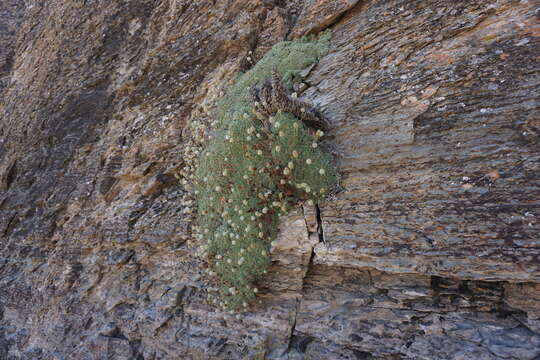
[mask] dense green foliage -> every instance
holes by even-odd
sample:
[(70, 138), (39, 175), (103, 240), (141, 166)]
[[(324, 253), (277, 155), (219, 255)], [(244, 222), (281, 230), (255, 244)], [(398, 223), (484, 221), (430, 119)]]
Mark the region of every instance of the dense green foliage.
[(258, 290), (253, 285), (267, 270), (271, 262), (270, 251), (277, 234), (278, 218), (302, 201), (315, 202), (323, 199), (335, 182), (336, 177), (328, 155), (321, 151), (316, 142), (321, 135), (321, 131), (314, 133), (292, 114), (280, 112), (269, 118), (255, 112), (247, 98), (248, 89), (271, 74), (275, 68), (283, 78), (284, 84), (289, 87), (302, 69), (314, 63), (328, 51), (328, 35), (316, 41), (305, 40), (278, 44), (258, 63), (248, 72), (239, 76), (229, 93), (221, 103), (217, 116), (217, 135), (201, 154), (195, 175), (199, 226), (199, 235), (208, 241), (206, 247), (212, 267), (211, 273), (218, 276), (222, 285), (222, 306), (232, 311), (247, 306)]

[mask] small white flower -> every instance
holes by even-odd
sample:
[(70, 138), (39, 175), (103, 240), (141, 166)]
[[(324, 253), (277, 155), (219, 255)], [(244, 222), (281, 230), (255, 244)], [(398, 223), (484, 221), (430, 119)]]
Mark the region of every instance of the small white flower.
[(307, 160), (306, 158), (306, 164), (310, 165), (311, 163), (312, 165), (312, 161), (309, 157)]
[(321, 168), (320, 170), (319, 168), (319, 173), (320, 175), (324, 175), (325, 173), (325, 169)]
[(295, 149), (292, 153), (292, 154), (294, 158), (298, 158), (299, 155), (297, 151)]

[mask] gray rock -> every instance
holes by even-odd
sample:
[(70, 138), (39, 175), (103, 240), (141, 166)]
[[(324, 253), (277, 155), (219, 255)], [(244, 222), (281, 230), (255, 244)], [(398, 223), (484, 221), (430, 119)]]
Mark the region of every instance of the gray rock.
[[(0, 3), (0, 359), (419, 359), (534, 359), (540, 357), (540, 184), (538, 40), (537, 12), (533, 1), (312, 1), (272, 1), (242, 0), (233, 2), (167, 1), (6, 1)], [(224, 313), (211, 301), (217, 285), (204, 274), (205, 260), (195, 255), (201, 244), (191, 237), (194, 216), (186, 188), (175, 180), (188, 161), (186, 149), (194, 134), (186, 125), (196, 120), (210, 121), (217, 102), (238, 71), (246, 71), (277, 42), (328, 29), (332, 30), (331, 51), (318, 64), (302, 73), (301, 98), (320, 108), (331, 124), (322, 145), (334, 154), (342, 187), (316, 209), (305, 207), (283, 218), (270, 272), (258, 285), (260, 297), (247, 311), (237, 314)]]

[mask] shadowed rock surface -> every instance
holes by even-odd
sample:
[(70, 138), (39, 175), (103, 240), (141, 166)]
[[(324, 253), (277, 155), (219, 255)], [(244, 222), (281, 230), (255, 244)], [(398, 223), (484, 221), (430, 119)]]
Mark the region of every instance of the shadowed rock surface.
[[(339, 359), (538, 359), (540, 353), (540, 9), (535, 1), (276, 0), (198, 1), (166, 0), (111, 1), (75, 0), (26, 1), (4, 0), (0, 4), (0, 359)], [(330, 123), (324, 143), (335, 156), (341, 176), (341, 190), (316, 208), (302, 208), (282, 220), (272, 268), (260, 286), (260, 301), (239, 316), (222, 312), (207, 303), (208, 280), (203, 276), (204, 263), (195, 256), (197, 242), (192, 238), (188, 194), (175, 176), (184, 165), (192, 120), (207, 120), (237, 72), (249, 69), (274, 43), (329, 29), (333, 32), (330, 52), (315, 66), (305, 70), (295, 87), (300, 99), (316, 105)]]

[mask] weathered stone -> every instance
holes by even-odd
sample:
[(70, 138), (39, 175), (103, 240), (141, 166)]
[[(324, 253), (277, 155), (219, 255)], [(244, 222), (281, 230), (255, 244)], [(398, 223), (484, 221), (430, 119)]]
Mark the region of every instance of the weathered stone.
[[(317, 1), (245, 0), (228, 2), (169, 0), (114, 1), (74, 0), (24, 1), (7, 0), (0, 3), (0, 359), (248, 359), (454, 359), (525, 360), (540, 357), (540, 220), (539, 36), (538, 13), (534, 1), (439, 1), (369, 0)], [(331, 51), (316, 65), (300, 73), (296, 91), (325, 114), (330, 126), (322, 145), (334, 154), (341, 177), (341, 188), (315, 210), (306, 206), (282, 220), (270, 271), (258, 285), (260, 297), (244, 313), (228, 314), (212, 301), (217, 286), (205, 274), (205, 260), (194, 255), (201, 243), (191, 237), (194, 210), (187, 196), (189, 190), (175, 180), (189, 161), (185, 146), (196, 134), (186, 125), (200, 119), (207, 121), (238, 71), (247, 70), (277, 42), (327, 29), (332, 30)]]
[(348, 11), (361, 1), (358, 0), (310, 0), (306, 2), (299, 18), (298, 22), (293, 29), (291, 36), (294, 38), (303, 36), (318, 32), (329, 27)]
[(2, 94), (2, 90), (8, 85), (10, 72), (12, 71), (15, 54), (15, 46), (17, 30), (21, 23), (25, 8), (24, 2), (15, 0), (5, 0), (0, 5), (0, 88), (0, 94)]
[[(420, 359), (479, 358), (494, 359), (519, 358), (532, 359), (537, 355), (540, 344), (540, 334), (535, 333), (515, 319), (510, 314), (520, 315), (518, 310), (506, 310), (504, 317), (500, 304), (503, 299), (503, 291), (498, 292), (486, 299), (485, 291), (477, 290), (487, 286), (503, 289), (499, 283), (484, 283), (471, 281), (459, 284), (454, 292), (442, 291), (438, 284), (426, 276), (400, 274), (399, 278), (375, 271), (343, 269), (321, 266), (313, 268), (306, 278), (304, 292), (296, 322), (295, 333), (300, 336), (327, 341), (383, 357), (398, 354)], [(437, 348), (437, 354), (432, 353)]]
[[(369, 267), (391, 272), (409, 272), (474, 279), (524, 281), (539, 281), (538, 236), (540, 225), (538, 176), (540, 168), (539, 138), (532, 144), (521, 141), (523, 122), (538, 111), (539, 83), (533, 48), (538, 45), (538, 37), (532, 37), (535, 10), (530, 2), (493, 7), (487, 2), (463, 3), (443, 6), (434, 11), (432, 2), (414, 3), (374, 2), (347, 16), (334, 27), (333, 49), (312, 74), (310, 81), (316, 85), (305, 93), (324, 109), (333, 126), (327, 140), (339, 160), (343, 191), (321, 207), (325, 237), (332, 240), (317, 246), (315, 263)], [(451, 21), (458, 14), (468, 14), (458, 23)]]

